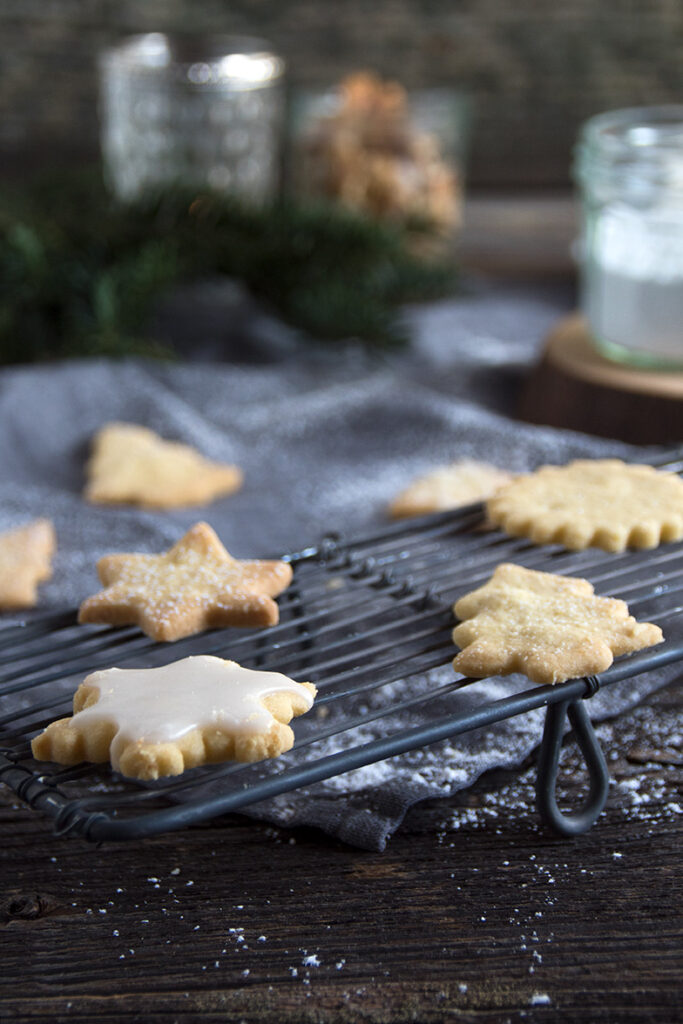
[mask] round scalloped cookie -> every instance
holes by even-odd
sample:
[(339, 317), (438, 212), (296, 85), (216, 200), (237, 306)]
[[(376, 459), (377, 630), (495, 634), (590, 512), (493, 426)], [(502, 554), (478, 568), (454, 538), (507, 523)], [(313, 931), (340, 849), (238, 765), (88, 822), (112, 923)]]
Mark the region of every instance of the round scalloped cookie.
[(501, 488), (486, 504), (490, 521), (510, 535), (525, 537), (538, 544), (558, 543), (571, 550), (579, 550), (593, 546), (615, 553), (630, 548), (653, 548), (664, 542), (677, 540), (683, 537), (683, 482), (676, 474), (659, 471), (648, 465), (628, 464), (616, 459), (577, 460), (565, 466), (543, 466), (531, 474), (520, 476)]

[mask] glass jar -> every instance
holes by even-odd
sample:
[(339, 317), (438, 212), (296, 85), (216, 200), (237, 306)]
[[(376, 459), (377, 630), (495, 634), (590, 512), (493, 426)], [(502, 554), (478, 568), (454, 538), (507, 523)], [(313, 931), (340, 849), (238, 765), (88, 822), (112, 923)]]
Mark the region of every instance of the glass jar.
[(595, 343), (602, 353), (613, 360), (653, 369), (683, 368), (683, 105), (628, 109), (605, 113), (588, 120), (582, 128), (576, 152), (575, 176), (582, 193), (581, 304)]
[(357, 72), (346, 77), (335, 88), (297, 91), (291, 101), (288, 164), (289, 189), (300, 196), (337, 202), (370, 217), (430, 229), (438, 236), (453, 237), (461, 227), (464, 152), (467, 108), (464, 96), (454, 90), (437, 88), (407, 92), (398, 82), (384, 80), (371, 72)]
[(99, 64), (101, 93), (101, 141), (106, 179), (119, 199), (133, 200), (146, 191), (178, 184), (212, 188), (258, 200), (270, 199), (279, 185), (283, 63), (262, 40), (231, 37), (170, 37), (157, 32), (131, 37), (101, 55)]

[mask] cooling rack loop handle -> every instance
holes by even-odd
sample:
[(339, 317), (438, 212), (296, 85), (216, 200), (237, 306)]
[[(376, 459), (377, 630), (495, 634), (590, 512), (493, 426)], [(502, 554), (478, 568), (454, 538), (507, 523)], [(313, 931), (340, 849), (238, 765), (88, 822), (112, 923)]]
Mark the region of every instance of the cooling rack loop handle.
[[(599, 816), (606, 802), (609, 785), (609, 777), (607, 765), (584, 702), (580, 699), (563, 701), (549, 705), (546, 711), (545, 725), (540, 751), (537, 771), (536, 794), (537, 807), (542, 820), (559, 834), (566, 836), (578, 835), (588, 830)], [(589, 778), (589, 792), (583, 805), (574, 813), (564, 813), (559, 809), (556, 793), (560, 752), (567, 716), (572, 726), (575, 737), (584, 759)]]

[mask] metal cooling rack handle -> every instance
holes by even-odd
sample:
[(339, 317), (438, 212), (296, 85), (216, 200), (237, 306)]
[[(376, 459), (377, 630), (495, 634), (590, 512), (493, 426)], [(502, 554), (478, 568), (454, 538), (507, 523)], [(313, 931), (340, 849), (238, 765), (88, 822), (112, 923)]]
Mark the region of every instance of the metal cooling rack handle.
[[(609, 785), (609, 775), (606, 762), (583, 699), (566, 700), (547, 706), (543, 737), (540, 749), (537, 773), (536, 794), (537, 807), (542, 820), (562, 836), (573, 836), (583, 833), (591, 827), (603, 809), (606, 802)], [(572, 726), (578, 745), (583, 755), (589, 778), (589, 793), (583, 805), (574, 813), (564, 813), (559, 808), (556, 794), (560, 754), (567, 716)], [(590, 697), (598, 690), (599, 684), (597, 677), (587, 677), (588, 690), (584, 697)]]

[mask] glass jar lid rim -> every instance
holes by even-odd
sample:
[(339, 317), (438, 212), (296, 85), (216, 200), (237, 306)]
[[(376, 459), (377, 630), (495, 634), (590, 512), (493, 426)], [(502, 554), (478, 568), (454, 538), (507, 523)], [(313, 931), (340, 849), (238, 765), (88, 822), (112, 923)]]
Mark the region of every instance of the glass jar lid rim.
[(264, 38), (234, 35), (209, 35), (197, 33), (175, 33), (152, 32), (127, 36), (100, 54), (100, 61), (104, 66), (120, 64), (129, 65), (137, 70), (150, 73), (167, 71), (172, 68), (180, 69), (192, 78), (191, 71), (196, 68), (210, 68), (214, 76), (227, 78), (245, 71), (250, 63), (261, 66), (259, 78), (272, 80), (281, 76), (284, 71), (284, 61), (272, 51), (270, 44)]
[(581, 126), (580, 139), (584, 144), (597, 147), (613, 156), (635, 155), (645, 149), (672, 148), (683, 151), (683, 104), (667, 104), (669, 105), (626, 108), (605, 112), (591, 117)]

